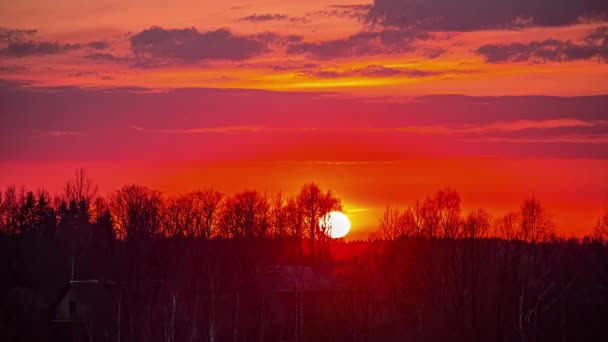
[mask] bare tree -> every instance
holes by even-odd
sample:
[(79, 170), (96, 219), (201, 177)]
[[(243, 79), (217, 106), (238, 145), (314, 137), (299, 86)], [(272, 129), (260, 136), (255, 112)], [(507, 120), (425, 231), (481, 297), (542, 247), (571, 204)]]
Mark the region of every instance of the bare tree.
[(421, 202), (417, 200), (413, 203), (415, 204), (404, 211), (403, 216), (404, 232), (407, 236), (414, 237), (422, 237), (423, 235), (425, 224), (422, 210), (422, 206)]
[(420, 209), (421, 215), (423, 219), (425, 235), (430, 239), (432, 239), (439, 236), (439, 223), (441, 219), (439, 216), (439, 212), (437, 209), (437, 204), (432, 198), (428, 197), (422, 202)]
[(505, 322), (505, 311), (510, 305), (509, 300), (502, 292), (507, 292), (507, 288), (512, 282), (516, 272), (514, 270), (518, 267), (520, 254), (518, 253), (520, 244), (517, 240), (520, 240), (520, 220), (519, 213), (515, 212), (509, 212), (494, 221), (493, 230), (493, 235), (500, 240), (495, 241), (496, 246), (495, 253), (497, 268), (496, 284), (495, 285), (497, 289), (504, 289), (501, 291), (496, 291), (495, 300), (496, 328), (496, 332), (497, 340), (502, 340), (509, 329), (504, 325), (510, 325), (511, 321)]
[(16, 187), (14, 186), (9, 186), (5, 189), (3, 198), (0, 204), (0, 222), (2, 223), (3, 229), (7, 234), (12, 235), (17, 234), (17, 225), (20, 205), (19, 200), (17, 193)]
[(385, 240), (391, 241), (396, 239), (401, 236), (405, 234), (405, 215), (401, 213), (399, 209), (393, 208), (387, 206), (383, 215), (380, 219), (378, 229), (382, 238)]
[(126, 185), (113, 194), (110, 201), (110, 207), (113, 219), (116, 225), (117, 233), (119, 237), (127, 240), (131, 240), (137, 238), (145, 238), (154, 236), (160, 234), (160, 216), (162, 205), (160, 193), (143, 186), (135, 185)]
[(269, 217), (270, 206), (266, 197), (255, 191), (250, 190), (234, 194), (226, 199), (222, 214), (222, 228), (225, 229), (224, 234), (231, 237), (265, 237), (268, 231), (270, 216)]
[[(483, 249), (481, 240), (487, 236), (490, 230), (490, 216), (484, 209), (477, 209), (468, 215), (464, 223), (463, 231), (464, 237), (469, 240), (465, 247), (469, 250), (463, 258), (468, 258), (469, 269), (466, 273), (469, 275), (468, 284), (470, 295), (470, 325), (477, 341), (479, 332), (478, 320), (479, 304), (479, 286), (481, 269), (485, 259), (485, 254)], [(465, 273), (460, 275), (464, 277)]]
[(518, 226), (520, 220), (517, 212), (509, 212), (508, 213), (496, 219), (493, 226), (493, 235), (498, 238), (506, 240), (516, 240), (520, 239)]
[(303, 186), (298, 195), (298, 204), (301, 208), (304, 220), (304, 226), (308, 228), (310, 243), (310, 256), (313, 261), (316, 258), (315, 245), (318, 241), (322, 245), (327, 241), (328, 237), (327, 232), (317, 233), (320, 229), (319, 222), (326, 214), (333, 210), (341, 210), (342, 207), (339, 199), (333, 196), (330, 190), (324, 193), (316, 183), (310, 183)]
[(281, 192), (278, 192), (275, 196), (271, 204), (271, 208), (270, 212), (271, 218), (272, 233), (274, 237), (283, 238), (287, 235), (288, 222), (289, 218), (288, 217), (287, 202), (285, 198)]
[(556, 282), (548, 281), (551, 277), (553, 261), (550, 246), (544, 245), (554, 234), (554, 224), (547, 210), (533, 196), (523, 201), (520, 210), (520, 234), (522, 241), (529, 243), (518, 258), (525, 263), (520, 278), (520, 288), (517, 324), (521, 342), (526, 340), (532, 331), (538, 331), (538, 327), (542, 313), (548, 309), (564, 293), (555, 293), (557, 289)]
[(607, 242), (608, 240), (608, 208), (605, 208), (603, 216), (599, 219), (594, 230), (594, 237), (598, 240), (602, 242)]
[(541, 206), (540, 202), (533, 197), (530, 197), (523, 202), (520, 208), (521, 230), (520, 232), (522, 240), (531, 243), (543, 242), (544, 241), (553, 234), (554, 226), (551, 217), (545, 208)]
[(92, 218), (95, 221), (97, 221), (106, 214), (109, 210), (109, 204), (106, 198), (99, 196), (94, 199), (93, 203)]
[(76, 170), (73, 178), (67, 181), (65, 188), (65, 194), (67, 203), (74, 201), (79, 204), (83, 202), (90, 204), (97, 194), (98, 190), (98, 186), (91, 177), (89, 177), (85, 169), (81, 168)]
[(169, 236), (192, 237), (202, 237), (209, 240), (215, 233), (222, 194), (212, 189), (205, 189), (203, 190), (191, 192), (167, 199), (163, 217), (164, 233)]
[(167, 200), (163, 209), (162, 220), (163, 231), (166, 236), (173, 237), (185, 237), (189, 235), (193, 235), (194, 229), (194, 209), (193, 204), (189, 197), (185, 195), (178, 195), (180, 196), (170, 198)]
[(480, 208), (474, 211), (468, 215), (466, 221), (464, 222), (463, 233), (465, 238), (470, 239), (481, 239), (486, 237), (490, 231), (490, 216), (485, 210)]
[(302, 253), (302, 242), (304, 226), (304, 216), (303, 209), (299, 206), (298, 202), (297, 197), (291, 197), (287, 202), (285, 209), (287, 217), (287, 233), (292, 239), (293, 243), (293, 247), (295, 251), (295, 257), (297, 261), (302, 261), (303, 256)]
[(460, 211), (460, 196), (455, 190), (448, 188), (437, 191), (434, 199), (439, 220), (438, 225), (443, 238), (451, 239), (455, 239), (459, 237), (461, 224), (460, 223), (461, 212)]
[(197, 203), (199, 204), (198, 208), (202, 218), (200, 226), (200, 233), (207, 239), (211, 239), (217, 230), (216, 227), (218, 219), (221, 201), (223, 196), (220, 192), (212, 189), (206, 189), (205, 190), (194, 192), (192, 196), (197, 199)]

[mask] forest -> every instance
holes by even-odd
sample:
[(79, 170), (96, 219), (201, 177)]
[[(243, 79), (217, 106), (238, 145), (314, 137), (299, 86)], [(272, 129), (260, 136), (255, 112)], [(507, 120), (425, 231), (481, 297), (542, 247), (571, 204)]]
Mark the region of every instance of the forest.
[[(330, 211), (343, 209), (338, 195), (313, 183), (304, 184), (297, 194), (265, 194), (253, 189), (227, 195), (210, 188), (169, 196), (141, 185), (126, 185), (102, 197), (94, 180), (81, 168), (66, 183), (63, 193), (52, 195), (43, 189), (35, 190), (10, 185), (0, 192), (0, 262), (3, 280), (0, 284), (0, 341), (164, 341), (169, 342), (226, 341), (607, 341), (608, 289), (608, 211), (599, 214), (593, 236), (567, 239), (556, 233), (551, 213), (534, 197), (523, 198), (520, 207), (495, 218), (482, 208), (464, 214), (458, 192), (447, 187), (404, 208), (387, 207), (375, 231), (366, 242), (329, 238), (330, 226), (318, 223)], [(70, 296), (69, 319), (59, 319), (62, 299)]]

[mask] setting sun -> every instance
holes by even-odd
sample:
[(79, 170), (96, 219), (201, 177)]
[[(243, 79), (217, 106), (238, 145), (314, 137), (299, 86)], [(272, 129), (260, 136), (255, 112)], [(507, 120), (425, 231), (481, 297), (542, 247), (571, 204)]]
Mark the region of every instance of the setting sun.
[(319, 225), (322, 230), (324, 227), (328, 227), (329, 235), (333, 238), (341, 238), (347, 235), (351, 227), (351, 223), (348, 217), (343, 213), (339, 211), (332, 211), (319, 221)]

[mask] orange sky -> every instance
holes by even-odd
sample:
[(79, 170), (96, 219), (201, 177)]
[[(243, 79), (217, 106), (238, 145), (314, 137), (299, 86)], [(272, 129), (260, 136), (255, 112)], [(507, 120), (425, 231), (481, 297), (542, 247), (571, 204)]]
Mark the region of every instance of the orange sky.
[(325, 188), (330, 188), (342, 199), (346, 211), (352, 222), (351, 239), (364, 238), (373, 230), (387, 205), (404, 208), (446, 186), (456, 189), (461, 194), (463, 213), (482, 207), (496, 216), (518, 208), (523, 199), (530, 195), (537, 197), (550, 211), (560, 233), (565, 236), (590, 234), (600, 214), (608, 202), (608, 178), (603, 176), (608, 168), (608, 161), (584, 159), (570, 160), (551, 159), (537, 160), (515, 159), (447, 159), (431, 160), (417, 159), (392, 162), (351, 162), (333, 163), (323, 162), (237, 161), (227, 162), (175, 161), (117, 162), (3, 163), (0, 179), (10, 179), (13, 184), (26, 184), (33, 189), (43, 187), (54, 193), (61, 192), (66, 180), (76, 167), (84, 167), (100, 185), (101, 192), (106, 194), (124, 184), (137, 183), (144, 184), (169, 194), (189, 191), (198, 188), (213, 187), (227, 194), (254, 187), (270, 195), (277, 193), (295, 194), (305, 182), (315, 181)]
[(316, 181), (340, 194), (353, 220), (354, 236), (364, 237), (372, 229), (386, 204), (404, 206), (447, 185), (461, 192), (464, 210), (485, 207), (496, 215), (515, 208), (526, 195), (534, 194), (547, 204), (563, 234), (588, 234), (608, 200), (608, 95), (608, 4), (592, 0), (567, 0), (556, 5), (552, 0), (496, 2), (439, 0), (432, 2), (405, 0), (352, 1), (344, 0), (225, 2), (193, 0), (58, 1), (24, 0), (0, 2), (0, 185), (21, 184), (58, 190), (76, 167), (87, 167), (106, 193), (127, 182), (141, 183), (168, 192), (184, 191), (211, 184), (227, 194), (250, 186), (261, 190), (293, 192), (306, 181)]

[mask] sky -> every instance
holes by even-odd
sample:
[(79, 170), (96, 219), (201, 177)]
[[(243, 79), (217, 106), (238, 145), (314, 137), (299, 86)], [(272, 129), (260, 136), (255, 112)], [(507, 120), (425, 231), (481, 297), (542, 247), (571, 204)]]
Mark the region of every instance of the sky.
[(172, 194), (212, 185), (226, 194), (252, 187), (267, 192), (295, 193), (303, 183), (314, 181), (340, 195), (353, 222), (353, 237), (364, 237), (372, 231), (387, 204), (403, 208), (443, 187), (452, 187), (461, 194), (464, 212), (483, 206), (496, 216), (517, 208), (525, 197), (535, 195), (552, 213), (558, 232), (566, 236), (589, 234), (608, 203), (608, 47), (608, 2), (593, 0), (518, 0), (489, 2), (481, 0), (269, 1), (137, 0), (119, 1), (97, 0), (26, 0), (0, 2), (0, 186), (23, 184), (58, 192), (76, 168), (85, 167), (107, 194), (125, 183), (140, 183)]

